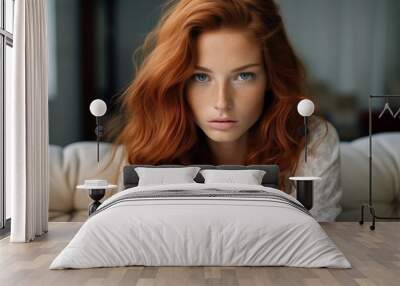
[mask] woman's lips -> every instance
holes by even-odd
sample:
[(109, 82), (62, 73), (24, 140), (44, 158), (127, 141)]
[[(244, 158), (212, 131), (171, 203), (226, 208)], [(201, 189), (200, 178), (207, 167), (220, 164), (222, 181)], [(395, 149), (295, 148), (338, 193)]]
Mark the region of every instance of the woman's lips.
[(230, 120), (226, 121), (209, 121), (208, 123), (211, 128), (219, 130), (227, 130), (233, 127), (237, 124), (237, 121), (233, 121)]

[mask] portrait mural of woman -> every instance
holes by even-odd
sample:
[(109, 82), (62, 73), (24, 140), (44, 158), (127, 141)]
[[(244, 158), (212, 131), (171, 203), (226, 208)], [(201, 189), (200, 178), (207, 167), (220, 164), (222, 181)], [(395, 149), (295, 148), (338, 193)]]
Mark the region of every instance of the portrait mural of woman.
[(339, 203), (341, 196), (339, 161), (339, 139), (335, 128), (320, 116), (312, 116), (309, 127), (309, 144), (308, 162), (304, 162), (304, 135), (303, 118), (297, 113), (297, 104), (301, 100), (309, 97), (305, 70), (290, 43), (277, 4), (271, 0), (180, 0), (168, 2), (157, 26), (147, 36), (140, 50), (142, 56), (133, 80), (125, 92), (120, 98), (122, 107), (119, 122), (123, 122), (123, 126), (113, 128), (112, 132), (117, 133), (114, 140), (115, 146), (123, 145), (128, 164), (243, 164), (278, 164), (280, 169), (280, 189), (291, 194), (294, 189), (287, 177), (305, 175), (320, 176), (321, 180), (314, 183), (314, 206), (311, 212), (317, 220), (334, 220), (341, 210)]

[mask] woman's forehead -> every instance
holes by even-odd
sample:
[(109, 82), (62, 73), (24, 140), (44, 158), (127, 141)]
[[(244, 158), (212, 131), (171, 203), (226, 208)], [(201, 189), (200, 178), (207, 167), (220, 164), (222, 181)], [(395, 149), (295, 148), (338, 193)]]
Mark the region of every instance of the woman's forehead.
[(262, 50), (259, 42), (249, 31), (242, 29), (221, 28), (217, 30), (207, 31), (200, 34), (197, 43), (197, 61), (196, 66), (201, 66), (212, 70), (213, 68), (224, 66), (225, 69), (231, 70), (244, 65), (257, 63), (262, 64)]

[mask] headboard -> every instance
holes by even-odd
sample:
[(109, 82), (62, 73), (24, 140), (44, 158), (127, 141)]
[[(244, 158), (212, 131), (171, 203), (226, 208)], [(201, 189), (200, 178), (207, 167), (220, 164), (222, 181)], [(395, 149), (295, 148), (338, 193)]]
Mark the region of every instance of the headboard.
[[(135, 187), (138, 185), (139, 178), (135, 170), (136, 167), (156, 167), (160, 168), (175, 167), (179, 167), (196, 166), (202, 169), (213, 169), (236, 170), (255, 169), (267, 171), (262, 180), (262, 185), (268, 187), (279, 189), (279, 165), (217, 165), (219, 166), (211, 165), (126, 165), (123, 170), (123, 177), (124, 189)], [(199, 171), (194, 180), (199, 183), (204, 183), (204, 179)]]

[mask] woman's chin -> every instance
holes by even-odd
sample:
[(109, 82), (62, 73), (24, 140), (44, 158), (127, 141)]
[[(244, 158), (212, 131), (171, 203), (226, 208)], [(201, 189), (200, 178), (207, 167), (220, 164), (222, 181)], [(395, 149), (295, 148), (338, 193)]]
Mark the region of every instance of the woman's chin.
[(236, 132), (229, 131), (225, 131), (213, 130), (213, 131), (206, 133), (207, 137), (213, 141), (222, 143), (233, 142), (238, 140), (241, 136), (241, 134), (237, 134)]

